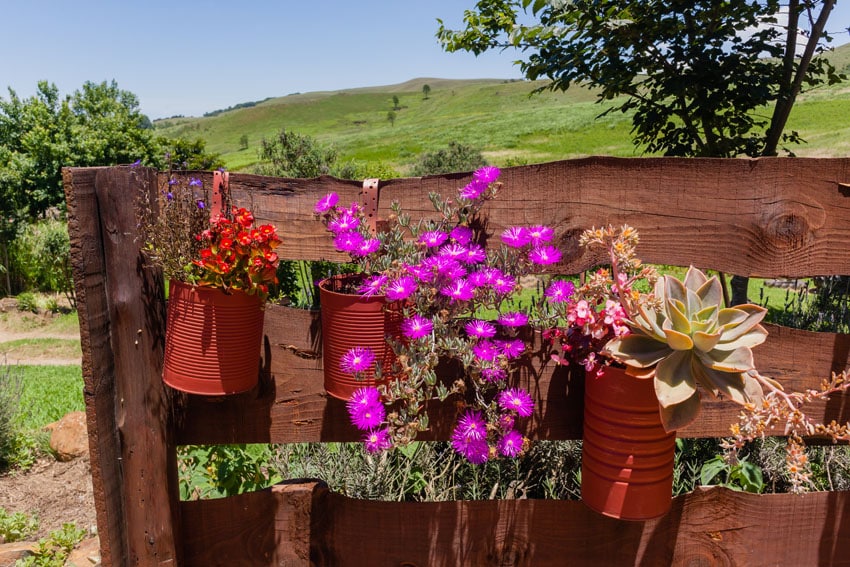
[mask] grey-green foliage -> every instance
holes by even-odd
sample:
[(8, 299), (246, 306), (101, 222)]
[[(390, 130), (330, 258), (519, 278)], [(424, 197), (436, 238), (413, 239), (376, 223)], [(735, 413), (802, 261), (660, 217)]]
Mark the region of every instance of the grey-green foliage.
[(0, 472), (12, 463), (15, 450), (17, 430), (14, 423), (14, 419), (19, 409), (23, 377), (19, 367), (7, 365), (5, 359), (0, 369)]
[(556, 498), (579, 498), (579, 483), (580, 443), (541, 441), (533, 444), (527, 453), (518, 459), (496, 459), (481, 465), (473, 465), (453, 450), (447, 442), (413, 442), (406, 446), (375, 455), (365, 452), (361, 444), (347, 443), (280, 445), (277, 466), (283, 478), (319, 478), (326, 481), (332, 489), (352, 497), (399, 501), (443, 501), (465, 499)]
[(475, 170), (488, 164), (479, 149), (456, 141), (451, 141), (446, 148), (423, 154), (411, 170), (412, 176), (422, 176)]
[(73, 549), (85, 536), (86, 532), (72, 523), (64, 523), (61, 529), (52, 531), (48, 537), (40, 540), (33, 554), (18, 561), (15, 567), (63, 567)]
[(4, 508), (0, 507), (0, 542), (10, 543), (24, 540), (37, 532), (39, 524), (37, 517), (21, 512), (8, 513)]

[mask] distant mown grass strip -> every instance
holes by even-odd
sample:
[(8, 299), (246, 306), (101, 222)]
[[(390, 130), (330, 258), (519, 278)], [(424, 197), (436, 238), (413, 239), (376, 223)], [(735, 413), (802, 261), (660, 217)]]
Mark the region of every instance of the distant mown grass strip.
[(23, 371), (23, 385), (20, 403), (20, 410), (14, 418), (14, 424), (23, 431), (38, 431), (46, 425), (56, 421), (69, 412), (84, 410), (82, 370), (80, 366), (25, 366), (18, 367)]
[(78, 358), (82, 356), (81, 348), (79, 339), (32, 338), (14, 340), (0, 343), (0, 354), (5, 355), (7, 362), (14, 364), (16, 359), (24, 359), (43, 356), (48, 353), (51, 358), (62, 359)]

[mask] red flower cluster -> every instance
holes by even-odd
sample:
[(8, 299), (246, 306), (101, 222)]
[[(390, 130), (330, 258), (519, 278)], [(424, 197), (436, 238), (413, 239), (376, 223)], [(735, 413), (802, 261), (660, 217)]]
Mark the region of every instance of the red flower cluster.
[(274, 226), (269, 224), (253, 227), (254, 219), (253, 214), (248, 209), (232, 207), (232, 219), (222, 215), (212, 221), (210, 228), (197, 235), (197, 239), (207, 245), (199, 251), (201, 258), (192, 262), (203, 270), (198, 285), (241, 290), (249, 294), (256, 294), (265, 300), (268, 295), (270, 285), (278, 283), (276, 273), (279, 257), (273, 250), (281, 243)]

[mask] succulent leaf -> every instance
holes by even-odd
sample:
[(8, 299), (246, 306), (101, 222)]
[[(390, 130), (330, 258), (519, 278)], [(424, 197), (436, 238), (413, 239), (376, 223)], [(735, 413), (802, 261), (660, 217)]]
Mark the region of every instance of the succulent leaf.
[(747, 313), (747, 317), (733, 328), (730, 328), (724, 332), (726, 342), (730, 341), (738, 338), (751, 330), (762, 321), (766, 314), (767, 310), (759, 306), (748, 304), (737, 306), (733, 309)]
[(722, 332), (708, 333), (700, 331), (696, 331), (693, 335), (693, 339), (694, 347), (698, 350), (705, 352), (711, 351), (720, 341), (722, 337)]
[(764, 342), (768, 334), (767, 330), (759, 324), (747, 333), (733, 340), (726, 341), (727, 337), (725, 333), (721, 336), (721, 340), (714, 348), (721, 351), (730, 350), (734, 350), (742, 347), (751, 348)]
[(657, 398), (661, 407), (665, 407), (681, 403), (692, 396), (696, 391), (695, 384), (692, 379), (691, 364), (691, 353), (684, 351), (677, 351), (658, 363), (654, 384)]
[(638, 333), (622, 336), (608, 342), (605, 348), (605, 354), (627, 365), (642, 368), (653, 366), (672, 352), (667, 344), (649, 336)]
[(686, 426), (695, 420), (699, 413), (700, 409), (700, 398), (698, 393), (694, 393), (691, 397), (678, 404), (659, 408), (662, 424), (666, 432), (676, 431)]
[(715, 275), (701, 285), (696, 291), (702, 305), (712, 305), (716, 306), (721, 305), (723, 301), (722, 288), (719, 280)]
[(679, 332), (673, 329), (665, 329), (665, 335), (670, 348), (677, 351), (691, 351), (694, 347), (694, 342), (688, 334)]
[(690, 334), (691, 330), (691, 327), (689, 319), (686, 314), (686, 308), (684, 304), (678, 301), (668, 301), (667, 308), (669, 319), (673, 330), (681, 333)]
[(754, 363), (752, 351), (749, 348), (744, 347), (729, 351), (722, 351), (717, 349), (707, 352), (694, 351), (706, 367), (723, 372), (732, 373), (745, 372), (754, 369)]
[(690, 266), (687, 271), (684, 280), (684, 284), (686, 288), (694, 290), (698, 289), (709, 280), (705, 274), (697, 268)]

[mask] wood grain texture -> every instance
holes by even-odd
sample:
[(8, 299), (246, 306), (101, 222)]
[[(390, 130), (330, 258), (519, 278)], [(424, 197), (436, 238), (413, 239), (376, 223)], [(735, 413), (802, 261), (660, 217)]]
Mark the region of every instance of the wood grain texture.
[[(594, 157), (503, 169), (503, 186), (498, 198), (488, 204), (484, 211), (488, 232), (497, 236), (506, 226), (518, 224), (546, 224), (554, 227), (566, 260), (556, 269), (564, 273), (576, 273), (598, 262), (601, 257), (580, 251), (574, 237), (590, 226), (631, 224), (641, 232), (640, 256), (647, 262), (716, 269), (732, 274), (769, 277), (800, 277), (834, 274), (838, 266), (850, 266), (850, 251), (845, 244), (850, 238), (850, 190), (839, 185), (850, 183), (850, 158), (769, 158), (743, 159), (643, 158)], [(340, 203), (358, 202), (361, 182), (324, 177), (302, 180), (231, 174), (231, 190), (235, 204), (252, 207), (259, 222), (274, 222), (285, 241), (278, 253), (287, 259), (345, 259), (333, 249), (332, 240), (312, 214), (316, 200), (331, 190), (340, 193)], [(391, 201), (399, 201), (413, 218), (435, 216), (427, 195), (433, 190), (449, 197), (472, 177), (461, 173), (438, 176), (384, 180), (380, 183), (379, 219), (388, 219)]]
[[(671, 511), (660, 519), (644, 522), (619, 521), (597, 514), (576, 501), (536, 500), (468, 501), (425, 503), (357, 500), (329, 491), (320, 483), (294, 481), (291, 485), (224, 499), (184, 502), (182, 514), (187, 530), (191, 522), (194, 534), (186, 541), (190, 565), (298, 565), (447, 567), (459, 565), (492, 566), (659, 566), (771, 566), (782, 565), (829, 566), (850, 565), (850, 556), (846, 553), (850, 536), (850, 492), (823, 492), (804, 495), (757, 495), (733, 492), (722, 488), (704, 488), (674, 499)], [(289, 534), (277, 544), (278, 553), (290, 556), (289, 564), (270, 561), (272, 537)], [(304, 549), (310, 549), (309, 562), (305, 560)], [(273, 514), (276, 521), (261, 524)], [(293, 539), (291, 528), (299, 530)], [(308, 509), (312, 520), (304, 516)]]
[(82, 352), (82, 369), (93, 488), (102, 558), (105, 565), (126, 565), (126, 542), (120, 449), (115, 418), (115, 389), (113, 379), (113, 354), (109, 340), (110, 324), (106, 293), (105, 263), (98, 205), (95, 190), (96, 169), (65, 168), (62, 173), (67, 203), (71, 258), (80, 328)]
[(156, 171), (144, 168), (121, 167), (98, 170), (95, 183), (101, 222), (101, 234), (106, 264), (106, 293), (110, 325), (110, 342), (114, 357), (112, 374), (100, 378), (114, 381), (115, 418), (119, 439), (127, 544), (127, 565), (173, 565), (178, 559), (179, 548), (175, 543), (180, 537), (177, 506), (178, 492), (176, 458), (170, 425), (171, 405), (168, 393), (161, 380), (165, 320), (163, 283), (160, 275), (145, 267), (137, 240), (135, 203), (140, 190), (156, 191)]

